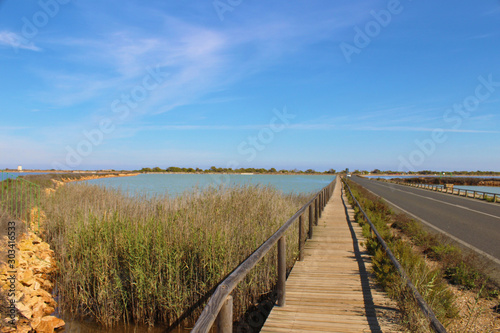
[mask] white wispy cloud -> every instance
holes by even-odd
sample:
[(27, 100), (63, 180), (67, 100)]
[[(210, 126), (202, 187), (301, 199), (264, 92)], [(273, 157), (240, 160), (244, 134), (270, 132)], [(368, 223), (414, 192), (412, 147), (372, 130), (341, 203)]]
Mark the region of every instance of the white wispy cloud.
[(397, 126), (393, 127), (353, 127), (352, 130), (365, 131), (371, 131), (402, 132), (432, 132), (438, 130), (445, 132), (456, 133), (500, 133), (500, 131), (485, 130), (467, 129), (454, 129), (440, 128), (438, 127), (434, 128), (418, 127), (404, 126)]
[(32, 42), (13, 32), (3, 30), (5, 31), (0, 31), (0, 45), (8, 46), (14, 48), (15, 50), (19, 49), (23, 49), (33, 51), (42, 51), (42, 49), (38, 47)]

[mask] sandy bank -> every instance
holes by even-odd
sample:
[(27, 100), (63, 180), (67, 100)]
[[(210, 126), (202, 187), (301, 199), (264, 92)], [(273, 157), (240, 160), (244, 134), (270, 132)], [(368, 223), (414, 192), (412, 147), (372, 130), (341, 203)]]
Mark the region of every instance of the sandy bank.
[(62, 178), (62, 182), (64, 183), (80, 181), (85, 181), (89, 180), (105, 178), (126, 177), (136, 176), (140, 174), (138, 173), (131, 173), (123, 174), (119, 173), (121, 174), (95, 174), (73, 179), (74, 178)]

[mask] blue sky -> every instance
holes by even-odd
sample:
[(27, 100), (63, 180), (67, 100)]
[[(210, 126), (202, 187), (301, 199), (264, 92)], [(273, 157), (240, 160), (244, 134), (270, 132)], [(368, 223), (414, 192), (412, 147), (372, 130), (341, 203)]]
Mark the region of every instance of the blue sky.
[(7, 0), (0, 3), (0, 168), (11, 167), (73, 169), (134, 169), (146, 166), (225, 167), (266, 167), (326, 170), (331, 168), (413, 170), (500, 170), (500, 0), (488, 0), (477, 2), (398, 0), (380, 1), (258, 1), (242, 0), (124, 1), (60, 0), (21, 1)]

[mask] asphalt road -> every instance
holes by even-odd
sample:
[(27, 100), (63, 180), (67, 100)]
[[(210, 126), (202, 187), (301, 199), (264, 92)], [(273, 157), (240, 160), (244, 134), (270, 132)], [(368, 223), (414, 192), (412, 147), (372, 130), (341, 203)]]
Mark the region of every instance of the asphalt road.
[(353, 176), (351, 179), (384, 199), (389, 203), (413, 216), (439, 232), (443, 232), (456, 241), (492, 261), (500, 266), (500, 204), (489, 203), (484, 201), (421, 189)]

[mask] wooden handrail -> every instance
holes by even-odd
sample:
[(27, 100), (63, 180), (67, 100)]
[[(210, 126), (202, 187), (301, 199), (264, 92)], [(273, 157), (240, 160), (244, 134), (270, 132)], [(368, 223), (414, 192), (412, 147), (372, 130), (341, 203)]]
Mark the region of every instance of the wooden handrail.
[(445, 333), (447, 332), (445, 328), (435, 315), (433, 311), (424, 299), (410, 279), (402, 266), (392, 252), (385, 241), (379, 233), (375, 226), (371, 221), (357, 200), (352, 193), (350, 187), (344, 179), (341, 179), (346, 186), (351, 197), (369, 225), (371, 230), (372, 235), (374, 235), (384, 250), (387, 256), (391, 261), (405, 283), (411, 290), (421, 310), (429, 321), (434, 331), (438, 333)]
[(337, 176), (333, 181), (321, 190), (307, 203), (301, 208), (270, 237), (255, 251), (246, 259), (224, 280), (219, 284), (201, 314), (191, 332), (196, 333), (207, 333), (217, 319), (220, 331), (225, 333), (232, 331), (232, 318), (229, 319), (228, 310), (224, 309), (223, 316), (219, 316), (223, 306), (232, 303), (227, 301), (234, 289), (256, 265), (272, 248), (278, 241), (278, 305), (281, 306), (285, 304), (286, 261), (285, 232), (292, 226), (296, 220), (302, 216), (307, 208), (311, 214), (312, 210), (309, 207), (315, 206), (315, 221), (317, 225), (318, 215), (327, 203), (324, 196), (328, 197), (333, 191), (337, 181)]

